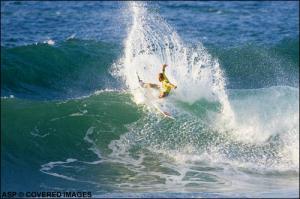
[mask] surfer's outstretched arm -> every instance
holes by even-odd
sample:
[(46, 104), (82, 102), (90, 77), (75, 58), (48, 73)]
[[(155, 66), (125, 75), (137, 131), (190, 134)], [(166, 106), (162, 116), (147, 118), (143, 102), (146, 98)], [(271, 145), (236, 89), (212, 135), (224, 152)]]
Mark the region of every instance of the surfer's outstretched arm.
[(169, 81), (165, 73), (165, 69), (167, 66), (167, 64), (163, 64), (162, 69), (162, 74), (165, 80), (169, 82)]

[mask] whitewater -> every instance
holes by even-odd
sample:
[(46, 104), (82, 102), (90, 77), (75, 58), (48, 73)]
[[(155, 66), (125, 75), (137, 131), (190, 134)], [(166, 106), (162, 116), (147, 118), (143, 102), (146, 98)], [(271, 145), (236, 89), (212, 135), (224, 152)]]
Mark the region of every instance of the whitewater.
[[(299, 96), (296, 89), (288, 87), (279, 87), (273, 88), (242, 91), (238, 90), (232, 90), (232, 103), (228, 98), (228, 92), (225, 88), (225, 78), (217, 59), (212, 58), (200, 42), (196, 48), (190, 48), (185, 46), (177, 34), (160, 16), (149, 14), (143, 4), (132, 3), (131, 7), (133, 15), (133, 23), (128, 36), (125, 42), (125, 51), (124, 56), (119, 62), (115, 69), (118, 73), (125, 81), (136, 102), (139, 103), (144, 99), (140, 99), (142, 94), (138, 88), (138, 81), (133, 76), (135, 71), (147, 82), (153, 82), (158, 83), (157, 76), (164, 62), (171, 66), (166, 69), (171, 81), (180, 86), (171, 97), (175, 109), (176, 103), (181, 109), (180, 111), (182, 115), (176, 123), (189, 117), (190, 120), (199, 120), (200, 119), (192, 115), (183, 108), (205, 101), (212, 104), (217, 107), (215, 111), (208, 110), (204, 115), (204, 121), (199, 121), (206, 124), (213, 131), (218, 131), (219, 136), (233, 136), (236, 141), (248, 143), (256, 145), (264, 145), (267, 140), (277, 136), (284, 136), (288, 134), (292, 136), (291, 140), (286, 140), (278, 154), (279, 159), (285, 159), (286, 155), (280, 154), (287, 150), (291, 153), (285, 161), (281, 161), (279, 165), (275, 157), (273, 165), (288, 169), (294, 168), (296, 172), (298, 168), (299, 157), (297, 157), (299, 146), (297, 143), (299, 129), (298, 124), (299, 116), (297, 100)], [(283, 103), (279, 100), (286, 95), (291, 96), (289, 102)], [(253, 161), (261, 162), (258, 155)], [(265, 168), (270, 168), (270, 164), (265, 163)], [(287, 118), (288, 121), (282, 121), (280, 117)], [(198, 125), (193, 124), (192, 129)], [(262, 163), (266, 161), (263, 156)], [(237, 103), (236, 96), (239, 96)], [(187, 134), (187, 130), (182, 130)]]

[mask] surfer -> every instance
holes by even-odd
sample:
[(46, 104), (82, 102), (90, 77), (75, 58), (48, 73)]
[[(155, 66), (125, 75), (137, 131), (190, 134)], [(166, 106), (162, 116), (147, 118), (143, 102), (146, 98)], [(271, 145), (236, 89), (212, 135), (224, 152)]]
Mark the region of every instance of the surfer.
[(160, 83), (161, 81), (161, 86), (157, 84), (149, 83), (145, 83), (138, 77), (140, 83), (142, 87), (147, 88), (151, 88), (160, 89), (160, 93), (159, 98), (163, 98), (169, 95), (170, 92), (172, 88), (176, 89), (178, 87), (170, 82), (166, 76), (165, 71), (166, 66), (167, 68), (167, 64), (163, 64), (162, 69), (162, 73), (159, 73), (158, 75), (158, 79)]

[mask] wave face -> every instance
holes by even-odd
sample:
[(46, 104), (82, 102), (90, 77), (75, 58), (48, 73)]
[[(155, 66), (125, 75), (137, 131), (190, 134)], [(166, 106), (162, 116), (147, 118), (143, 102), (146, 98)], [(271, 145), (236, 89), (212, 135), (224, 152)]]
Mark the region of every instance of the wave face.
[(74, 39), (70, 39), (56, 45), (40, 44), (25, 46), (11, 48), (1, 47), (1, 75), (1, 92), (2, 96), (7, 96), (12, 95), (23, 98), (48, 99), (58, 99), (76, 97), (89, 94), (98, 89), (113, 88), (118, 88), (119, 84), (113, 79), (108, 70), (114, 59), (116, 59), (120, 51), (119, 47), (115, 45), (107, 43), (81, 40)]
[[(199, 42), (190, 44), (151, 6), (140, 2), (128, 3), (128, 10), (124, 11), (132, 19), (123, 45), (106, 42), (73, 38), (61, 41), (51, 41), (23, 46), (1, 47), (1, 172), (1, 188), (5, 191), (53, 190), (60, 191), (92, 191), (93, 196), (106, 197), (287, 197), (297, 197), (299, 193), (299, 46), (299, 39), (283, 40), (273, 45), (246, 44), (230, 47), (203, 44)], [(171, 120), (163, 117), (146, 104), (143, 94), (138, 88), (136, 73), (146, 82), (158, 83), (157, 76), (163, 63), (168, 63), (167, 74), (170, 80), (179, 86), (167, 99), (171, 109), (175, 111), (176, 120)], [(163, 9), (172, 9), (175, 5), (178, 9), (198, 11), (194, 6), (182, 3), (166, 4)], [(207, 12), (219, 13), (204, 7)]]
[[(23, 190), (32, 189), (46, 190), (57, 187), (61, 190), (72, 189), (88, 190), (100, 195), (119, 192), (132, 193), (153, 193), (167, 190), (171, 193), (183, 192), (192, 192), (199, 197), (219, 190), (218, 198), (235, 194), (241, 196), (252, 196), (255, 191), (259, 197), (263, 192), (270, 196), (281, 190), (279, 194), (291, 196), (297, 194), (299, 161), (299, 101), (299, 93), (297, 89), (289, 87), (271, 87), (271, 88), (247, 90), (230, 90), (228, 98), (237, 119), (233, 129), (225, 131), (217, 127), (213, 116), (220, 111), (220, 104), (202, 99), (192, 104), (180, 101), (175, 104), (182, 111), (175, 121), (166, 119), (147, 110), (142, 106), (137, 106), (129, 92), (107, 91), (98, 92), (88, 97), (60, 102), (40, 102), (9, 98), (1, 98), (2, 146), (2, 159), (6, 166), (2, 170), (5, 181), (1, 182), (4, 190), (13, 189)], [(33, 182), (25, 183), (24, 175), (32, 178)], [(19, 179), (17, 184), (14, 179)]]
[(259, 46), (252, 44), (245, 44), (247, 45), (231, 48), (223, 48), (209, 47), (209, 51), (215, 56), (219, 58), (220, 64), (225, 71), (228, 82), (227, 88), (239, 89), (240, 88), (258, 88), (282, 85), (286, 85), (294, 87), (299, 87), (299, 39), (285, 39), (275, 45), (271, 46)]

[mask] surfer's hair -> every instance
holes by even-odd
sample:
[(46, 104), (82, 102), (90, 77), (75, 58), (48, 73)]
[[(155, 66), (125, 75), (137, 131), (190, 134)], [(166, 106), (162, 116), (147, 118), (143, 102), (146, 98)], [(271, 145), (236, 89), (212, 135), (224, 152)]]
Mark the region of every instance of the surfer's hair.
[(158, 77), (159, 81), (163, 81), (164, 80), (164, 76), (163, 73), (159, 73)]

